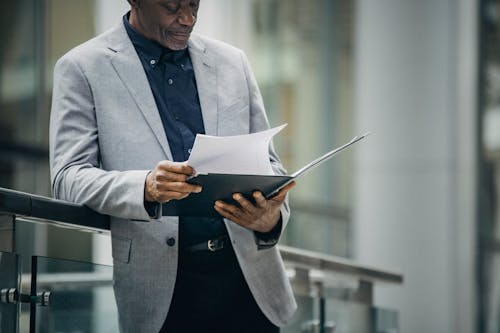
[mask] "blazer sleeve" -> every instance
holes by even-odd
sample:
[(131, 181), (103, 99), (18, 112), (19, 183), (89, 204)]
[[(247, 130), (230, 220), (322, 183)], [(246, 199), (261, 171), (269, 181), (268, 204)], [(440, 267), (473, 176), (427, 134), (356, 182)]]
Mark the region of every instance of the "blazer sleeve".
[[(253, 133), (269, 129), (270, 127), (265, 110), (263, 100), (256, 80), (250, 66), (248, 59), (245, 54), (241, 52), (242, 59), (249, 92), (250, 120), (250, 132)], [(257, 244), (259, 249), (264, 249), (276, 245), (282, 232), (288, 223), (290, 215), (288, 196), (281, 208), (281, 219), (277, 227), (269, 233), (265, 234), (254, 232)], [(269, 150), (270, 159), (273, 170), (276, 175), (286, 175), (286, 171), (281, 162), (275, 150), (272, 141)]]
[(82, 69), (73, 57), (66, 55), (57, 62), (55, 67), (52, 106), (50, 120), (50, 159), (52, 192), (55, 198), (83, 204), (101, 213), (127, 219), (140, 220), (151, 220), (144, 206), (144, 193), (145, 179), (149, 170), (115, 171), (105, 171), (100, 168), (100, 156), (98, 138), (98, 130), (95, 106), (91, 87)]

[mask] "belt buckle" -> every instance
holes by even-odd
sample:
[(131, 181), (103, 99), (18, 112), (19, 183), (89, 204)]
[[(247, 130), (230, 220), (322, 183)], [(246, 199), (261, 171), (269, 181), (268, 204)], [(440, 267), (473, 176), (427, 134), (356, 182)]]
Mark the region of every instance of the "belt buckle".
[(214, 252), (223, 248), (223, 241), (218, 239), (214, 240), (208, 240), (207, 245), (207, 246), (210, 251)]

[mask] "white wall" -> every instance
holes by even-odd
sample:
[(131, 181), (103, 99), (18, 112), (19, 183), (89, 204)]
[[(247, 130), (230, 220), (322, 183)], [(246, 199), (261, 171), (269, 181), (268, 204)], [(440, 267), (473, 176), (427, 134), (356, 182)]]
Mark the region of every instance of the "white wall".
[(251, 47), (251, 32), (250, 30), (252, 17), (250, 17), (252, 1), (246, 0), (201, 0), (198, 16), (198, 20), (195, 27), (195, 31), (209, 37), (224, 41), (248, 51)]
[(357, 13), (356, 62), (357, 126), (359, 130), (370, 130), (373, 134), (357, 151), (358, 157), (354, 207), (356, 257), (359, 261), (402, 272), (405, 279), (403, 287), (377, 287), (375, 300), (379, 305), (399, 308), (402, 332), (474, 332), (474, 316), (474, 195), (475, 83), (475, 1), (359, 0)]
[(112, 27), (119, 22), (122, 16), (129, 10), (130, 6), (126, 0), (95, 0), (95, 28), (96, 34), (102, 33)]

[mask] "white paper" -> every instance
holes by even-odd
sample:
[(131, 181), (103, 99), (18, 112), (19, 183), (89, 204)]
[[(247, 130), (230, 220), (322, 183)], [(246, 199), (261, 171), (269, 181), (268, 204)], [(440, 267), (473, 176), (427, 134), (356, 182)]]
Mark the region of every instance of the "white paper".
[(195, 169), (196, 173), (214, 173), (237, 174), (270, 175), (274, 175), (269, 158), (269, 145), (272, 137), (284, 128), (286, 124), (264, 131), (245, 135), (221, 137), (197, 134), (188, 162), (188, 164)]

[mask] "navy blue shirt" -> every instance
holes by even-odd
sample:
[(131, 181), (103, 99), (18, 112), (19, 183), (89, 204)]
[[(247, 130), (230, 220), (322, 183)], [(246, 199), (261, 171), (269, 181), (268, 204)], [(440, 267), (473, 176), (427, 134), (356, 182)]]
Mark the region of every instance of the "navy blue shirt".
[[(153, 41), (147, 39), (134, 29), (128, 21), (129, 12), (122, 18), (127, 32), (140, 58), (150, 85), (172, 153), (174, 161), (180, 162), (187, 161), (197, 133), (204, 134), (205, 132), (194, 72), (188, 50), (170, 50)], [(181, 218), (179, 225), (179, 240), (180, 246), (186, 246), (202, 242), (227, 233), (222, 218), (210, 218)]]

